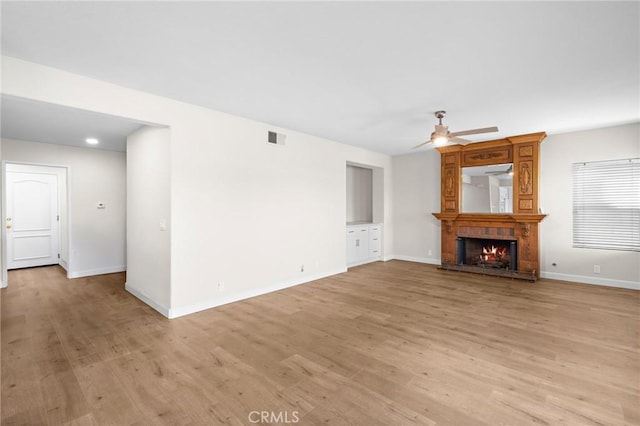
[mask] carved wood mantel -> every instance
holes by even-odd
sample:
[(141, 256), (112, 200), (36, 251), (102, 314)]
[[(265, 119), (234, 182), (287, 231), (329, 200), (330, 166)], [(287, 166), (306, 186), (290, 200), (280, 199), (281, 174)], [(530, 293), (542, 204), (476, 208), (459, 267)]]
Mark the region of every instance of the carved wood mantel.
[[(538, 205), (539, 161), (539, 145), (546, 136), (545, 132), (540, 132), (467, 145), (456, 145), (437, 148), (441, 155), (441, 212), (432, 214), (442, 222), (442, 243), (441, 260), (443, 268), (456, 265), (456, 238), (460, 236), (494, 239), (518, 240), (518, 275), (534, 279), (539, 276), (539, 250), (538, 225), (546, 215), (539, 214)], [(513, 213), (506, 214), (460, 213), (462, 184), (460, 175), (463, 167), (478, 166), (504, 163), (513, 163)]]

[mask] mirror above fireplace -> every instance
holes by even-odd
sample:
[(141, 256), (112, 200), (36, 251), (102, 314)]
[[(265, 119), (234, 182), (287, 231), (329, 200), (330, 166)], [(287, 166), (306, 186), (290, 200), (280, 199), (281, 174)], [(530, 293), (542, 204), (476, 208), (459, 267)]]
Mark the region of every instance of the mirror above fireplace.
[(513, 163), (506, 163), (500, 164), (461, 168), (461, 213), (513, 213)]

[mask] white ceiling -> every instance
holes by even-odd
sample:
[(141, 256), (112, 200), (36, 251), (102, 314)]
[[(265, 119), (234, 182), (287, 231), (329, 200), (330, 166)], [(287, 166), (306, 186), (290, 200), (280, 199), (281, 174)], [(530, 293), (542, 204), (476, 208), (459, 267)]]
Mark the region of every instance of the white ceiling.
[[(125, 151), (127, 135), (140, 128), (144, 123), (135, 122), (131, 120), (92, 112), (3, 95), (0, 99), (2, 111), (0, 133), (3, 138), (76, 146), (97, 149), (120, 151)], [(99, 140), (99, 145), (89, 145), (85, 142), (87, 138), (95, 138)]]
[(427, 139), (436, 121), (432, 112), (443, 108), (449, 113), (444, 121), (454, 131), (497, 125), (501, 132), (468, 138), (476, 141), (543, 130), (551, 134), (640, 121), (640, 2), (175, 2), (2, 2), (2, 54), (7, 55), (257, 120), (389, 154), (409, 153), (411, 147)]

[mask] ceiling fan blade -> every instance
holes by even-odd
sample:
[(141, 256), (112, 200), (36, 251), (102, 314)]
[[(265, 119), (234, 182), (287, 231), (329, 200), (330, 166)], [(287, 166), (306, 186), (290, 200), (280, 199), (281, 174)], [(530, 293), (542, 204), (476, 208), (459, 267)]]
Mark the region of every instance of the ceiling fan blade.
[(450, 137), (449, 140), (449, 142), (454, 142), (463, 145), (464, 145), (474, 142), (466, 139), (455, 137)]
[(433, 141), (429, 140), (428, 141), (421, 143), (413, 147), (412, 149), (416, 149), (425, 145), (432, 142)]
[(450, 133), (451, 136), (458, 136), (469, 135), (485, 133), (496, 132), (498, 131), (498, 127), (493, 126), (495, 127), (491, 127), (476, 129), (463, 131), (455, 132)]
[(513, 165), (509, 165), (509, 166), (506, 170), (502, 170), (486, 171), (485, 174), (498, 175), (505, 175), (512, 174), (513, 169)]

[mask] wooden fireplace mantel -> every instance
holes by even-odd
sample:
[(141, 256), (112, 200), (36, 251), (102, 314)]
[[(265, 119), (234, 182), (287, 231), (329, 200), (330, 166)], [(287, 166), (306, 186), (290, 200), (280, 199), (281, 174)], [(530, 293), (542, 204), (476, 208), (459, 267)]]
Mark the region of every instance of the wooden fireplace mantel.
[[(518, 241), (518, 273), (512, 276), (535, 280), (539, 275), (539, 239), (538, 225), (547, 216), (539, 213), (538, 200), (539, 166), (539, 144), (546, 137), (546, 133), (540, 132), (462, 146), (458, 145), (437, 148), (441, 155), (441, 211), (433, 214), (442, 224), (441, 264), (444, 269), (461, 269), (456, 254), (456, 238), (461, 237), (472, 237)], [(513, 213), (498, 214), (486, 213), (461, 213), (460, 209), (462, 186), (461, 173), (463, 167), (477, 166), (504, 163), (513, 163)], [(473, 268), (461, 268), (473, 272)], [(494, 275), (506, 275), (499, 272)]]
[(493, 222), (531, 222), (540, 223), (546, 216), (546, 214), (514, 214), (508, 213), (504, 214), (480, 213), (431, 213), (440, 220), (467, 220)]

